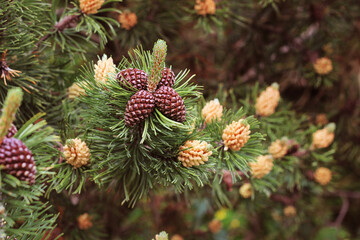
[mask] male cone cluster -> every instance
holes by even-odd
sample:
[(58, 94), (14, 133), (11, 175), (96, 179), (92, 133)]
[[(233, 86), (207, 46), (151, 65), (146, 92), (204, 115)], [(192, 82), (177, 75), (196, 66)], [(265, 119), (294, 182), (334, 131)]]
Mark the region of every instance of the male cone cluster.
[(208, 159), (212, 154), (211, 147), (208, 143), (204, 141), (194, 140), (189, 140), (191, 141), (186, 141), (184, 145), (180, 146), (179, 150), (180, 150), (178, 157), (178, 160), (181, 161), (183, 166), (186, 167), (198, 166), (204, 164), (208, 161)]
[(121, 25), (121, 28), (128, 30), (129, 30), (134, 27), (137, 23), (137, 15), (135, 13), (131, 12), (124, 12), (118, 16), (118, 21)]
[(329, 123), (329, 124), (325, 126), (325, 128), (317, 130), (317, 131), (313, 133), (312, 138), (313, 136), (313, 141), (311, 147), (311, 149), (316, 149), (325, 148), (331, 145), (331, 144), (334, 140), (335, 135), (334, 132), (334, 131), (336, 127), (334, 123)]
[(102, 58), (98, 60), (97, 64), (95, 64), (94, 69), (94, 77), (97, 82), (100, 82), (105, 83), (109, 74), (114, 74), (116, 70), (114, 63), (113, 65), (113, 60), (111, 56), (109, 59), (105, 53)]
[(73, 166), (74, 169), (87, 165), (90, 161), (90, 151), (88, 147), (85, 142), (78, 138), (68, 140), (68, 144), (64, 147), (64, 155), (67, 163)]
[(252, 188), (250, 183), (245, 183), (240, 187), (239, 191), (240, 195), (244, 198), (250, 198), (252, 195)]
[(253, 178), (261, 179), (262, 178), (269, 173), (270, 173), (273, 167), (273, 160), (271, 156), (269, 155), (262, 155), (257, 157), (257, 162), (250, 162), (249, 165), (251, 169)]
[(314, 174), (314, 177), (315, 181), (324, 186), (325, 185), (326, 185), (330, 182), (332, 177), (332, 173), (330, 169), (324, 167), (320, 167), (318, 168), (317, 168)]
[(215, 99), (211, 101), (206, 103), (202, 110), (202, 115), (204, 118), (206, 123), (210, 123), (212, 121), (220, 121), (223, 114), (223, 107), (220, 103), (218, 99)]
[(330, 73), (333, 69), (332, 62), (329, 58), (325, 57), (321, 57), (323, 58), (317, 58), (313, 65), (315, 72), (320, 75), (325, 75)]
[(85, 14), (89, 15), (90, 14), (96, 14), (101, 7), (104, 3), (106, 1), (102, 0), (79, 0), (80, 6), (81, 11)]
[(222, 139), (223, 137), (224, 145), (224, 149), (226, 152), (229, 148), (230, 149), (234, 151), (239, 151), (247, 142), (250, 138), (250, 127), (246, 122), (241, 119), (240, 120), (236, 122), (234, 120), (231, 124), (227, 125), (223, 132)]
[(272, 142), (270, 146), (268, 147), (268, 151), (273, 157), (274, 158), (278, 158), (278, 159), (283, 157), (287, 154), (288, 148), (286, 141), (284, 140), (277, 139), (276, 141)]
[(204, 16), (208, 14), (211, 15), (215, 14), (216, 10), (216, 4), (214, 0), (196, 0), (196, 3), (194, 7), (195, 10), (198, 15), (202, 15)]
[(87, 230), (93, 226), (92, 219), (92, 217), (87, 213), (85, 213), (83, 214), (79, 216), (78, 215), (77, 221), (79, 229), (83, 230)]
[(280, 96), (279, 87), (277, 83), (273, 83), (272, 85), (266, 88), (266, 90), (262, 91), (258, 98), (256, 99), (255, 110), (256, 108), (256, 113), (261, 116), (269, 116), (274, 113), (280, 99)]
[(287, 217), (292, 217), (296, 215), (296, 208), (294, 206), (290, 205), (286, 206), (283, 210), (284, 215)]

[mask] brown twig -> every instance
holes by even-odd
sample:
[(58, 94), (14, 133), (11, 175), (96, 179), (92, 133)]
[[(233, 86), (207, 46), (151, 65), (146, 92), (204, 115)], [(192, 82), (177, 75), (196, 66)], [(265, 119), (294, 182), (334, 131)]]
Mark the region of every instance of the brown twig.
[(331, 192), (327, 192), (322, 195), (327, 196), (331, 196), (338, 197), (338, 196), (342, 197), (351, 198), (360, 199), (360, 192), (356, 192), (348, 191), (338, 190), (340, 191)]
[(349, 199), (346, 197), (342, 196), (341, 199), (342, 197), (342, 206), (338, 215), (334, 223), (330, 225), (335, 226), (340, 226), (342, 223), (348, 211), (350, 203), (349, 205)]
[[(69, 15), (60, 20), (59, 22), (54, 25), (55, 32), (57, 31), (61, 32), (65, 29), (69, 27), (71, 23), (77, 21), (80, 17), (82, 15)], [(36, 43), (36, 47), (33, 53), (37, 51), (37, 50), (40, 46), (40, 44), (49, 38), (53, 33), (49, 33), (40, 38), (39, 42)]]

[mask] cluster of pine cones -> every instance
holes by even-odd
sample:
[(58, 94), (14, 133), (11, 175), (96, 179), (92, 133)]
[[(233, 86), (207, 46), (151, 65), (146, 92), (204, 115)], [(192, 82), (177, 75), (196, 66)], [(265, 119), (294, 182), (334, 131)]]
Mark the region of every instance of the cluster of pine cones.
[(178, 122), (184, 122), (186, 113), (184, 102), (180, 95), (172, 88), (175, 82), (175, 74), (170, 68), (164, 68), (161, 74), (161, 78), (157, 86), (157, 89), (153, 92), (148, 91), (148, 78), (146, 72), (142, 70), (129, 68), (122, 70), (118, 73), (116, 78), (119, 83), (124, 89), (137, 91), (130, 99), (126, 105), (125, 114), (125, 125), (128, 127), (133, 127), (144, 121), (149, 116), (156, 106), (166, 117)]
[(36, 168), (34, 159), (30, 150), (26, 147), (22, 141), (17, 139), (13, 137), (17, 132), (15, 125), (12, 125), (8, 132), (7, 136), (3, 140), (0, 146), (0, 165), (4, 165), (4, 171), (9, 174), (13, 175), (22, 181), (27, 181), (30, 185), (35, 183)]

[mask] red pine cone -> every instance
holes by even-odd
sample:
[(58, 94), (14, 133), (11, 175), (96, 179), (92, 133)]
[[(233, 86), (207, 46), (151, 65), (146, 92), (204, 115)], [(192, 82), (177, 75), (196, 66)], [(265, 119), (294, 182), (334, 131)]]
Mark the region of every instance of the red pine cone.
[(141, 90), (133, 95), (128, 102), (126, 106), (125, 115), (125, 125), (129, 127), (132, 127), (138, 124), (143, 121), (148, 117), (149, 117), (155, 106), (155, 102), (154, 97), (150, 92), (143, 90)]
[(22, 141), (14, 138), (5, 138), (0, 146), (0, 165), (3, 165), (5, 168), (5, 172), (12, 175), (16, 177), (22, 181), (27, 181), (31, 185), (35, 183), (36, 168), (35, 164), (34, 159), (30, 150), (26, 147)]
[(156, 107), (166, 116), (169, 118), (178, 122), (184, 122), (186, 113), (185, 106), (183, 100), (179, 94), (173, 89), (169, 87), (165, 86), (161, 86), (154, 94)]
[(18, 131), (15, 125), (13, 124), (11, 124), (11, 127), (10, 127), (6, 136), (8, 138), (10, 138), (14, 136), (17, 132)]
[(147, 84), (148, 80), (147, 75), (143, 70), (128, 68), (130, 69), (125, 69), (120, 71), (117, 75), (116, 78), (121, 86), (125, 89), (129, 90), (133, 90), (131, 86), (139, 90), (146, 90), (147, 88)]
[(161, 77), (162, 75), (161, 79), (158, 84), (158, 88), (163, 87), (161, 86), (173, 87), (173, 86), (175, 83), (175, 75), (173, 71), (169, 68), (165, 68), (162, 70)]

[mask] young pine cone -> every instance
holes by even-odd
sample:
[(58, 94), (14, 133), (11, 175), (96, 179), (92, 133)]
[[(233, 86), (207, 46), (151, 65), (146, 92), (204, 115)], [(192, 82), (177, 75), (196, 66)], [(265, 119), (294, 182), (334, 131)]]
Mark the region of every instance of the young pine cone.
[(84, 166), (88, 164), (90, 160), (90, 152), (85, 142), (78, 138), (77, 138), (70, 140), (66, 146), (64, 148), (64, 152), (65, 158), (67, 163), (73, 166), (74, 169)]
[(116, 78), (120, 85), (125, 89), (130, 90), (134, 90), (133, 88), (137, 89), (138, 90), (146, 90), (147, 88), (148, 78), (146, 72), (142, 70), (129, 68), (130, 69), (125, 69), (120, 71), (117, 75)]
[(274, 142), (273, 141), (269, 147), (268, 146), (268, 151), (272, 156), (274, 158), (281, 158), (285, 156), (287, 154), (288, 148), (286, 141), (284, 141), (279, 139)]
[(204, 118), (206, 123), (208, 123), (212, 121), (212, 120), (219, 121), (220, 121), (223, 114), (223, 107), (220, 103), (218, 99), (215, 99), (211, 101), (207, 103), (206, 103), (202, 110), (202, 115)]
[(105, 83), (109, 74), (114, 74), (116, 70), (113, 61), (112, 57), (109, 58), (104, 54), (102, 58), (103, 59), (98, 60), (97, 64), (94, 66), (94, 70), (95, 74), (94, 76), (97, 82)]
[(14, 138), (7, 138), (6, 136), (0, 146), (0, 165), (4, 165), (4, 171), (9, 174), (14, 176), (22, 181), (27, 181), (31, 185), (35, 183), (36, 168), (34, 159), (30, 150), (26, 147), (22, 141)]
[(80, 4), (80, 8), (83, 13), (88, 15), (91, 14), (96, 14), (99, 9), (100, 9), (104, 2), (104, 0), (79, 0)]
[(233, 150), (234, 151), (239, 151), (247, 142), (249, 140), (251, 131), (250, 130), (250, 126), (242, 121), (244, 120), (240, 120), (236, 122), (234, 121), (229, 125), (227, 125), (223, 132), (222, 138), (224, 142), (225, 147), (224, 149), (225, 151), (229, 149)]
[(330, 182), (332, 177), (332, 173), (330, 169), (324, 167), (320, 167), (318, 168), (317, 168), (314, 174), (314, 177), (315, 181), (324, 186)]
[(165, 116), (175, 121), (180, 122), (184, 122), (186, 119), (186, 112), (184, 102), (180, 95), (173, 89), (169, 87), (163, 86), (162, 85), (154, 94), (156, 106)]
[(175, 75), (173, 71), (169, 68), (166, 68), (166, 67), (162, 70), (161, 74), (161, 78), (158, 84), (158, 88), (162, 87), (163, 86), (171, 87), (172, 88), (175, 83)]
[(276, 84), (272, 84), (271, 86), (267, 87), (265, 91), (261, 92), (261, 93), (257, 99), (255, 105), (256, 113), (261, 116), (268, 116), (274, 113), (280, 99), (280, 93), (278, 89), (278, 85)]
[(257, 162), (250, 162), (249, 165), (251, 169), (253, 178), (258, 178), (258, 179), (262, 178), (269, 173), (270, 173), (273, 167), (273, 160), (271, 156), (269, 155), (265, 155), (257, 157)]
[(245, 183), (240, 187), (239, 191), (240, 195), (244, 198), (250, 198), (252, 195), (252, 188), (250, 183)]
[(18, 131), (15, 125), (13, 124), (11, 124), (11, 127), (10, 127), (6, 136), (8, 138), (12, 138), (17, 132)]
[(153, 95), (147, 91), (143, 90), (141, 90), (133, 95), (128, 102), (126, 106), (125, 113), (125, 125), (128, 127), (132, 127), (142, 122), (148, 117), (149, 117), (155, 106), (155, 101)]
[(192, 141), (186, 141), (184, 145), (180, 146), (179, 150), (180, 150), (178, 157), (178, 160), (182, 162), (183, 166), (187, 167), (198, 166), (205, 163), (207, 160), (208, 162), (208, 157), (212, 155), (212, 151), (210, 151), (211, 145), (204, 141), (194, 140), (190, 140)]

